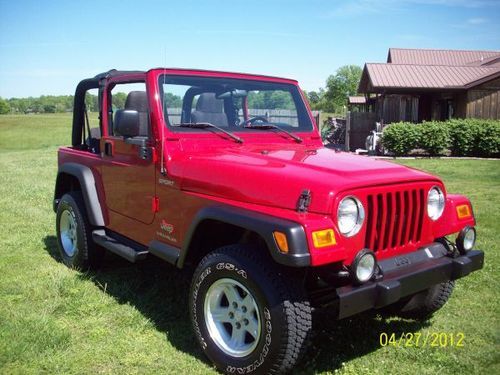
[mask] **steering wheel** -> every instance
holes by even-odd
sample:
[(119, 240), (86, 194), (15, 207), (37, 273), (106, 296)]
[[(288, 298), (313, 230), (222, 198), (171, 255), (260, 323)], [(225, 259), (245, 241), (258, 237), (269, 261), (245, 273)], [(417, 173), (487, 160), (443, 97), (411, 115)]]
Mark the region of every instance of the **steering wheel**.
[(267, 118), (263, 116), (256, 116), (254, 117), (249, 119), (245, 121), (244, 120), (244, 125), (251, 124), (253, 124), (258, 121), (265, 123), (267, 123), (269, 122)]

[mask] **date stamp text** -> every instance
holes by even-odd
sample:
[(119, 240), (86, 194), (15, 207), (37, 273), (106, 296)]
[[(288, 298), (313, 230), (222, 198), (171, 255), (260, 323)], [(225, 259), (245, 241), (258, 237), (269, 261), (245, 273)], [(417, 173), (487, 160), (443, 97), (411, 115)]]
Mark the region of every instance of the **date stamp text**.
[(465, 335), (461, 332), (429, 332), (425, 333), (415, 332), (404, 332), (400, 334), (382, 332), (379, 338), (381, 347), (393, 347), (398, 348), (405, 347), (424, 348), (428, 347), (435, 348), (461, 348), (465, 346)]

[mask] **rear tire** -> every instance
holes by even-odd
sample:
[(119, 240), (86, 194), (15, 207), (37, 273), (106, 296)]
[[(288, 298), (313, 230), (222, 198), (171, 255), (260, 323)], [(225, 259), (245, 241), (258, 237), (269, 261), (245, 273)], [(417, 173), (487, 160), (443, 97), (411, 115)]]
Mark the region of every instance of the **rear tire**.
[(262, 255), (261, 249), (238, 245), (231, 245), (216, 250), (201, 260), (193, 276), (190, 292), (190, 313), (195, 334), (204, 352), (219, 369), (226, 373), (246, 374), (253, 373), (281, 373), (290, 371), (305, 350), (312, 325), (311, 308), (299, 279), (288, 274), (273, 263), (272, 259)]
[(81, 192), (77, 191), (73, 191), (62, 196), (57, 209), (56, 223), (57, 242), (61, 258), (64, 264), (69, 267), (84, 270), (98, 266), (101, 262), (105, 252), (93, 242), (92, 235), (91, 226), (88, 221), (85, 206)]
[(451, 296), (454, 286), (454, 281), (448, 281), (443, 283), (437, 284), (402, 301), (400, 301), (383, 309), (382, 312), (388, 315), (395, 315), (404, 318), (418, 320), (427, 320), (437, 311), (443, 307)]

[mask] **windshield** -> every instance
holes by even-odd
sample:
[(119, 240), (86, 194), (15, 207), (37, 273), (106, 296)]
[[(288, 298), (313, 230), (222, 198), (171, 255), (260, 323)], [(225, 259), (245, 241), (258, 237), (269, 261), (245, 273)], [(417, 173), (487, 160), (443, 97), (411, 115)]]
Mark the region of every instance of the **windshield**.
[(181, 127), (180, 124), (190, 124), (209, 123), (224, 128), (230, 131), (255, 131), (255, 127), (261, 125), (273, 125), (291, 132), (308, 131), (314, 129), (298, 89), (296, 85), (249, 80), (222, 78), (183, 76), (166, 76), (159, 77), (163, 100), (163, 110), (166, 124), (170, 127), (185, 131), (193, 128)]

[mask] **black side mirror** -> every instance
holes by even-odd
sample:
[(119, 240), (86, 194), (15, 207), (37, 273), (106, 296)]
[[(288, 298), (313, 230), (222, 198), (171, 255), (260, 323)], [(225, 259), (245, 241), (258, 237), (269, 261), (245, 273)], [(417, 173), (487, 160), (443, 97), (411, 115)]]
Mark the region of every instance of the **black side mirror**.
[(119, 135), (126, 137), (137, 137), (140, 133), (139, 116), (139, 112), (134, 110), (117, 110), (115, 114), (113, 131), (114, 129), (114, 135)]

